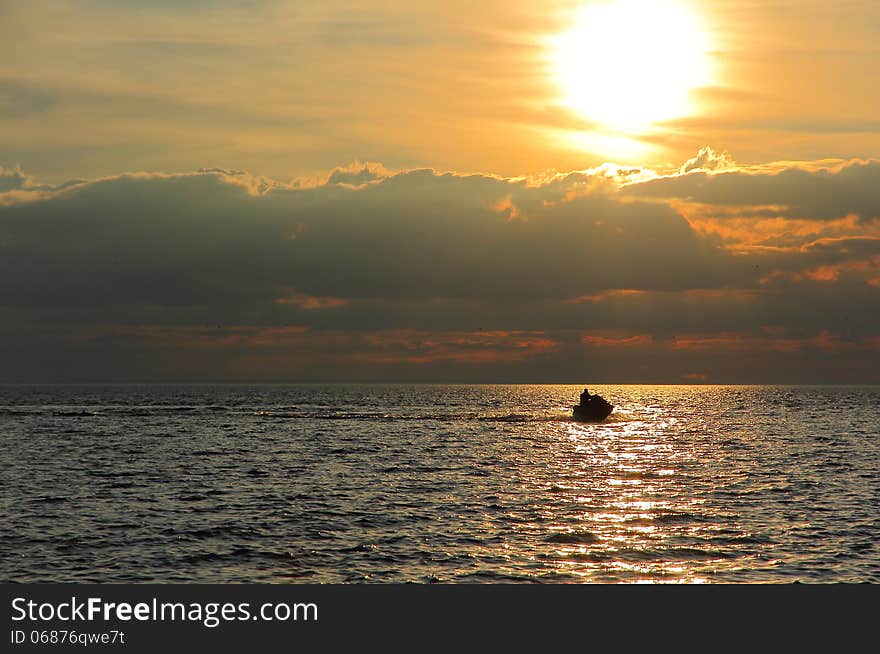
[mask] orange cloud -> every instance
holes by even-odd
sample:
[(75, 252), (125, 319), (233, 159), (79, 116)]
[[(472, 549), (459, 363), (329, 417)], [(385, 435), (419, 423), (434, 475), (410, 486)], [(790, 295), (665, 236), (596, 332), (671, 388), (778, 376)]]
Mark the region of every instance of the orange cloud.
[(698, 335), (696, 336), (674, 337), (672, 345), (673, 349), (696, 350), (705, 350), (722, 348), (727, 349), (734, 347), (738, 349), (745, 347), (741, 336), (737, 335)]
[(767, 336), (757, 336), (738, 333), (702, 334), (678, 336), (673, 339), (671, 346), (673, 350), (704, 351), (754, 352), (776, 352), (789, 353), (802, 351), (808, 349), (817, 349), (829, 353), (836, 353), (873, 347), (869, 339), (854, 341), (844, 340), (828, 331), (822, 331), (812, 337), (790, 338)]
[(790, 272), (782, 271), (772, 271), (759, 278), (759, 284), (768, 285), (783, 280), (795, 283), (803, 283), (809, 281), (823, 283), (831, 283), (841, 281), (841, 278), (847, 278), (851, 280), (858, 280), (873, 286), (880, 286), (880, 255), (862, 259), (852, 260), (829, 264), (824, 264), (803, 270)]
[(798, 250), (806, 244), (821, 238), (861, 236), (877, 231), (877, 228), (869, 227), (859, 221), (858, 216), (852, 215), (833, 220), (819, 221), (785, 216), (787, 208), (776, 205), (745, 207), (735, 207), (693, 203), (673, 202), (675, 208), (700, 235), (720, 238), (726, 247), (734, 249), (748, 249), (752, 247), (774, 247), (780, 249)]
[(294, 306), (303, 309), (319, 309), (336, 308), (349, 305), (351, 300), (340, 298), (325, 296), (311, 296), (304, 293), (298, 292), (294, 289), (287, 289), (282, 297), (276, 299), (275, 304)]
[(508, 221), (511, 221), (519, 219), (525, 219), (521, 214), (519, 210), (513, 202), (511, 195), (507, 195), (501, 200), (494, 204), (491, 208), (495, 211), (505, 215)]
[(857, 273), (871, 283), (875, 281), (875, 277), (880, 273), (880, 255), (861, 260), (850, 261), (829, 265), (823, 265), (806, 272), (805, 275), (811, 279), (819, 281), (835, 281), (839, 279), (841, 275), (848, 273)]
[(393, 330), (370, 332), (344, 331), (340, 330), (312, 331), (302, 326), (264, 328), (252, 326), (177, 327), (160, 325), (140, 325), (136, 326), (111, 326), (80, 333), (75, 339), (79, 344), (110, 338), (129, 338), (165, 348), (176, 348), (192, 350), (235, 350), (247, 358), (249, 351), (271, 350), (273, 357), (293, 356), (299, 361), (344, 361), (377, 364), (425, 364), (439, 362), (451, 362), (465, 364), (513, 363), (560, 349), (560, 343), (541, 332), (510, 331), (434, 332), (414, 330)]
[(600, 348), (639, 348), (650, 347), (655, 350), (730, 353), (744, 352), (793, 353), (812, 349), (831, 354), (868, 349), (873, 350), (880, 349), (880, 339), (873, 337), (856, 340), (845, 339), (832, 332), (824, 330), (810, 336), (795, 337), (787, 336), (784, 328), (772, 327), (763, 327), (760, 334), (735, 332), (701, 333), (678, 335), (671, 338), (662, 338), (646, 334), (594, 333), (581, 335), (580, 341), (586, 346)]
[(570, 304), (577, 304), (586, 302), (597, 303), (614, 298), (623, 297), (640, 296), (646, 294), (647, 291), (632, 289), (611, 289), (592, 294), (588, 294), (569, 299), (564, 302)]
[(682, 291), (678, 294), (687, 300), (728, 300), (744, 302), (754, 299), (757, 295), (756, 291), (749, 289), (722, 288), (720, 289), (694, 289)]
[(638, 334), (629, 336), (609, 335), (585, 334), (580, 338), (582, 343), (589, 346), (600, 347), (634, 347), (651, 345), (653, 342), (653, 336), (646, 334)]
[(677, 291), (654, 291), (631, 289), (612, 289), (579, 296), (563, 301), (567, 304), (598, 303), (618, 298), (624, 298), (651, 297), (658, 296), (679, 298), (685, 301), (694, 300), (726, 300), (745, 301), (753, 299), (757, 294), (753, 289), (720, 288), (718, 289), (693, 289)]

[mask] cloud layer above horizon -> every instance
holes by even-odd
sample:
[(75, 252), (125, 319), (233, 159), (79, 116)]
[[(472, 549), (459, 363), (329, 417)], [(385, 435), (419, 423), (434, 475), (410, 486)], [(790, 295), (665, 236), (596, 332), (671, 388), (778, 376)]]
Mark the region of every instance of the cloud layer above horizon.
[(680, 382), (877, 381), (880, 344), (880, 161), (836, 160), (739, 166), (730, 156), (705, 149), (672, 174), (608, 165), (589, 170), (516, 178), (412, 169), (391, 171), (378, 164), (354, 164), (317, 178), (283, 182), (238, 171), (206, 169), (191, 173), (134, 173), (53, 185), (40, 184), (19, 167), (0, 169), (0, 356), (5, 361), (0, 381), (190, 379), (309, 380), (313, 379)]

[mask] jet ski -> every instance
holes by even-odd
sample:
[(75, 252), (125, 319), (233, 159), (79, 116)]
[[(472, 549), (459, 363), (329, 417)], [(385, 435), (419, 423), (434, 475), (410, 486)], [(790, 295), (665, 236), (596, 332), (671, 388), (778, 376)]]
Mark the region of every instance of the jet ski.
[(605, 419), (612, 413), (614, 406), (602, 397), (598, 395), (594, 394), (586, 398), (582, 398), (581, 403), (573, 407), (573, 420), (583, 422), (599, 422)]

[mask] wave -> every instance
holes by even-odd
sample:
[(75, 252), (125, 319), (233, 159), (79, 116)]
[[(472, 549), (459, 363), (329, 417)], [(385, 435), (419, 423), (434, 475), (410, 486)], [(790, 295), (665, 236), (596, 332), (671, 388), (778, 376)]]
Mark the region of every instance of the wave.
[(28, 409), (8, 407), (0, 407), (0, 416), (13, 416), (38, 415), (44, 412), (40, 409)]
[[(427, 410), (423, 408), (414, 412), (362, 410), (347, 408), (342, 409), (286, 407), (267, 407), (225, 406), (213, 404), (209, 405), (173, 405), (103, 406), (70, 409), (53, 406), (19, 408), (15, 407), (0, 407), (0, 417), (7, 416), (11, 417), (48, 415), (57, 418), (74, 418), (97, 417), (107, 418), (128, 417), (146, 418), (151, 417), (164, 418), (178, 416), (218, 415), (222, 414), (282, 421), (295, 420), (391, 422), (471, 422), (494, 423), (563, 423), (574, 422), (569, 412), (506, 412), (473, 410), (469, 411)], [(604, 423), (619, 423), (634, 419), (631, 415), (611, 415)]]
[(471, 412), (465, 413), (413, 413), (415, 414), (347, 411), (334, 412), (280, 411), (262, 410), (253, 412), (254, 416), (282, 420), (375, 421), (402, 421), (421, 422), (426, 421), (457, 422), (467, 422), (471, 421), (482, 422), (521, 423), (546, 422), (564, 422), (570, 420), (570, 416), (560, 415), (522, 414), (515, 413), (505, 414), (483, 414)]
[(598, 537), (591, 533), (586, 531), (572, 531), (570, 532), (557, 532), (545, 538), (544, 541), (548, 543), (561, 544), (592, 544), (598, 541)]

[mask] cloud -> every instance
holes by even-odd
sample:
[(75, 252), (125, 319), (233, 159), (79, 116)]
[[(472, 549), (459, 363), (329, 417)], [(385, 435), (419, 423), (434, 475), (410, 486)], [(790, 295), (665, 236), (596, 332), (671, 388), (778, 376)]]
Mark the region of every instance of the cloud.
[(327, 178), (327, 184), (344, 184), (352, 186), (359, 186), (389, 177), (391, 173), (380, 164), (368, 162), (366, 163), (355, 162), (349, 166), (334, 169)]
[[(4, 191), (0, 195), (0, 350), (7, 378), (93, 375), (102, 378), (338, 378), (539, 379), (577, 378), (586, 362), (591, 371), (619, 380), (679, 380), (696, 371), (718, 381), (768, 375), (773, 358), (804, 353), (802, 361), (784, 360), (792, 374), (834, 374), (846, 379), (870, 379), (880, 302), (880, 236), (876, 222), (847, 210), (872, 203), (865, 185), (875, 170), (872, 161), (838, 164), (768, 165), (715, 172), (686, 172), (659, 178), (642, 168), (604, 167), (523, 179), (416, 169), (393, 172), (376, 163), (356, 163), (310, 180), (279, 181), (227, 168), (205, 168), (193, 173), (132, 173), (54, 186), (34, 184), (20, 168), (3, 168)], [(862, 200), (839, 194), (811, 217), (800, 208), (816, 206), (809, 184), (865, 190)], [(774, 206), (773, 213), (749, 217), (724, 184), (752, 191), (739, 200)], [(703, 150), (688, 166), (725, 159)], [(842, 371), (821, 357), (850, 361), (853, 373)], [(765, 354), (764, 362), (748, 359), (754, 351)]]
[(342, 298), (309, 296), (303, 293), (299, 293), (292, 289), (287, 289), (283, 295), (274, 301), (278, 304), (299, 307), (305, 309), (320, 309), (335, 308), (345, 306), (351, 303), (347, 300)]
[(6, 168), (0, 164), (0, 193), (23, 188), (30, 184), (30, 179), (22, 170), (20, 166), (16, 166), (12, 168)]
[(864, 221), (880, 220), (880, 195), (875, 190), (880, 187), (880, 161), (852, 161), (832, 165), (821, 163), (817, 165), (806, 162), (773, 166), (739, 167), (733, 170), (725, 168), (718, 172), (695, 171), (689, 172), (683, 168), (684, 173), (632, 184), (625, 189), (630, 196), (641, 198), (676, 198), (688, 201), (724, 207), (781, 207), (787, 217), (817, 220), (834, 220), (854, 214)]
[[(191, 174), (130, 174), (78, 185), (6, 206), (2, 215), (6, 249), (2, 264), (7, 303), (27, 305), (49, 302), (111, 305), (149, 303), (261, 302), (291, 287), (309, 296), (360, 299), (487, 298), (569, 298), (608, 288), (690, 288), (695, 270), (703, 281), (720, 275), (712, 246), (705, 244), (672, 208), (649, 203), (620, 202), (605, 192), (568, 195), (591, 182), (588, 174), (573, 174), (532, 186), (524, 180), (412, 170), (377, 179), (375, 169), (365, 167), (354, 173), (357, 180), (370, 179), (371, 183), (352, 187), (338, 171), (323, 186), (299, 188), (228, 171), (209, 170)], [(511, 222), (501, 203), (509, 202), (523, 219)], [(29, 281), (26, 286), (11, 282), (15, 270)]]
[(23, 117), (45, 111), (55, 104), (56, 98), (50, 93), (27, 84), (7, 79), (0, 79), (0, 117), (13, 118)]
[(727, 152), (717, 152), (710, 147), (706, 146), (701, 149), (696, 156), (688, 160), (680, 168), (679, 173), (683, 174), (695, 171), (713, 171), (728, 170), (736, 167), (735, 163)]
[(581, 337), (582, 342), (588, 346), (605, 348), (612, 347), (636, 347), (650, 345), (654, 342), (651, 334), (621, 335), (608, 335), (586, 334)]

